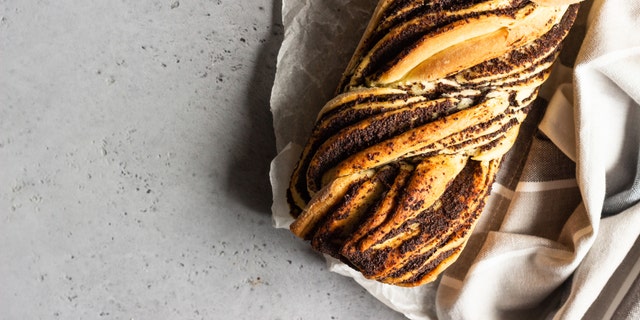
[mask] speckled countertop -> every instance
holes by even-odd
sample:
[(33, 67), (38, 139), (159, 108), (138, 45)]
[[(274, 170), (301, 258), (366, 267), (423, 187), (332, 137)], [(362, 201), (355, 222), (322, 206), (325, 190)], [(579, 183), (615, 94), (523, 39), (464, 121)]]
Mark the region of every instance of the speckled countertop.
[(402, 317), (370, 296), (351, 280), (327, 271), (324, 260), (286, 231), (272, 228), (270, 214), (271, 194), (268, 178), (269, 162), (276, 152), (268, 101), (281, 37), (280, 1), (254, 0), (161, 1), (153, 0), (80, 1), (0, 0), (0, 319), (393, 319)]

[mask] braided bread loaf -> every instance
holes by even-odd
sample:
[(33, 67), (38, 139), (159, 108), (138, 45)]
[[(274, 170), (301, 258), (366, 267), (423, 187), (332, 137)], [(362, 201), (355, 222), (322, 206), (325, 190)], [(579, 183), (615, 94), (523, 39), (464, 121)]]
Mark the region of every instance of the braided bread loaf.
[(545, 80), (577, 13), (576, 0), (381, 0), (339, 84), (336, 96), (323, 107), (292, 176), (287, 195), (292, 214), (296, 219), (290, 228), (297, 236), (310, 241), (315, 249), (340, 259), (370, 279), (401, 286), (415, 286), (431, 281), (457, 258), (467, 241), (481, 212), (503, 157), (515, 141), (521, 124), (537, 95), (538, 88)]

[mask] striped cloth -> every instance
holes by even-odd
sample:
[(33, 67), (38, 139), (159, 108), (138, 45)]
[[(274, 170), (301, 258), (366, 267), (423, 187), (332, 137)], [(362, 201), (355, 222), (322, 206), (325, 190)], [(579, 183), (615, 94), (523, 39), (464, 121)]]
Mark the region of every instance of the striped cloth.
[[(434, 282), (417, 288), (400, 288), (369, 281), (353, 270), (329, 257), (330, 270), (353, 278), (383, 303), (413, 319), (640, 319), (640, 205), (636, 203), (640, 195), (640, 80), (640, 2), (624, 0), (593, 0), (585, 3), (552, 78), (546, 85), (521, 130), (518, 140), (506, 157), (479, 222), (460, 258)], [(273, 215), (275, 227), (287, 227), (291, 221), (284, 197), (288, 177), (317, 111), (330, 94), (343, 61), (318, 59), (318, 54), (326, 55), (326, 51), (318, 50), (333, 43), (357, 43), (359, 33), (353, 32), (353, 26), (364, 25), (374, 5), (372, 1), (326, 0), (310, 5), (311, 0), (283, 0), (283, 23), (286, 30), (272, 94), (272, 107), (279, 155), (273, 160), (271, 176), (274, 193)], [(335, 50), (352, 50), (343, 44)], [(336, 36), (328, 39), (327, 32)]]

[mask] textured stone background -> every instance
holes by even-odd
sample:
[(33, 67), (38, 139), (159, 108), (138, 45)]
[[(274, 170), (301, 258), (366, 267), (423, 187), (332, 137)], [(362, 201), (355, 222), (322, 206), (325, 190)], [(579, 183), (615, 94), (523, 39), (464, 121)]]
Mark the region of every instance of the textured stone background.
[(393, 319), (402, 317), (375, 300), (351, 280), (327, 271), (324, 260), (286, 231), (271, 228), (268, 166), (276, 151), (268, 102), (277, 54), (283, 32), (279, 17), (280, 1), (261, 0), (226, 0), (176, 1), (138, 0), (92, 1), (0, 0), (0, 319)]

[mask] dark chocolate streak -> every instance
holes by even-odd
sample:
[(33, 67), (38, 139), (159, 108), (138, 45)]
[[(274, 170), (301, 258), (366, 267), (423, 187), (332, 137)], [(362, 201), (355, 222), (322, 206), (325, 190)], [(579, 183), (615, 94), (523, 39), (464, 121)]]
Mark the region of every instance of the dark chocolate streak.
[[(353, 200), (353, 196), (362, 186), (362, 184), (352, 186), (345, 196), (345, 200), (336, 206), (332, 213), (326, 216), (318, 225), (318, 229), (322, 229), (321, 233), (316, 231), (312, 241), (313, 246), (318, 250), (322, 252), (327, 253), (333, 256), (339, 255), (343, 245), (353, 231), (362, 221), (367, 219), (372, 213), (371, 208), (376, 206), (374, 202), (366, 208), (364, 214), (355, 217), (347, 214), (349, 203)], [(376, 180), (386, 186), (392, 185), (391, 184), (399, 172), (399, 165), (393, 164), (380, 169), (371, 180)], [(330, 224), (338, 220), (352, 220), (343, 228), (331, 229)]]
[(546, 33), (541, 37), (533, 41), (532, 43), (516, 49), (501, 57), (495, 58), (479, 64), (468, 69), (459, 72), (465, 79), (469, 80), (499, 74), (509, 74), (516, 66), (530, 63), (534, 63), (528, 70), (534, 69), (537, 65), (552, 62), (555, 60), (557, 52), (561, 49), (560, 44), (569, 31), (571, 26), (577, 15), (577, 7), (573, 7), (568, 9), (559, 24), (555, 25)]
[[(362, 52), (372, 52), (371, 60), (366, 66), (362, 73), (362, 77), (350, 80), (355, 80), (354, 86), (365, 85), (365, 79), (377, 77), (388, 70), (419, 45), (421, 39), (435, 36), (448, 31), (454, 22), (476, 18), (481, 15), (488, 14), (500, 16), (511, 16), (529, 2), (525, 1), (513, 1), (512, 7), (482, 12), (474, 12), (463, 14), (446, 16), (441, 13), (447, 11), (451, 12), (463, 9), (484, 1), (438, 1), (418, 6), (411, 10), (385, 21), (384, 17), (380, 28), (376, 29), (369, 38), (364, 41), (365, 48)], [(403, 28), (401, 33), (385, 42), (381, 42), (386, 34), (398, 27)], [(341, 92), (345, 90), (349, 81), (346, 81), (339, 86)], [(379, 46), (378, 50), (372, 51), (377, 44)], [(402, 25), (410, 21), (412, 25)], [(396, 12), (389, 9), (387, 12)], [(365, 54), (359, 58), (364, 58)]]
[[(414, 0), (398, 0), (391, 4), (386, 10), (386, 15), (383, 16), (377, 28), (363, 41), (362, 56), (359, 57), (359, 61), (369, 52), (393, 29), (404, 23), (415, 19), (414, 24), (401, 32), (400, 36), (396, 37), (389, 42), (381, 44), (381, 50), (378, 51), (370, 64), (365, 69), (364, 74), (367, 75), (374, 73), (379, 67), (383, 67), (389, 60), (401, 52), (401, 48), (409, 46), (430, 31), (437, 29), (463, 17), (450, 17), (446, 18), (440, 13), (444, 10), (458, 10), (487, 0), (453, 1), (425, 1), (421, 4), (416, 5)], [(351, 76), (344, 77), (342, 82), (338, 87), (338, 92), (344, 92), (350, 80)], [(394, 17), (392, 15), (412, 5), (414, 8)], [(357, 85), (363, 84), (362, 81), (367, 77), (359, 78)], [(348, 70), (347, 73), (353, 72), (353, 70)]]
[[(480, 166), (478, 162), (470, 161), (463, 170), (451, 183), (441, 198), (442, 205), (437, 208), (432, 206), (420, 213), (416, 218), (406, 220), (399, 228), (392, 230), (376, 243), (382, 243), (402, 233), (408, 232), (412, 224), (420, 223), (420, 233), (412, 239), (402, 243), (400, 247), (394, 248), (387, 247), (389, 250), (380, 250), (370, 249), (362, 252), (355, 243), (353, 248), (343, 248), (341, 252), (344, 257), (360, 270), (369, 270), (371, 273), (365, 273), (366, 276), (371, 276), (379, 272), (381, 266), (380, 261), (385, 261), (390, 253), (395, 250), (402, 252), (411, 251), (430, 242), (425, 240), (442, 238), (443, 234), (452, 228), (457, 229), (470, 223), (469, 219), (474, 219), (478, 216), (475, 211), (467, 217), (457, 216), (466, 211), (468, 202), (478, 197), (478, 194), (473, 191), (474, 187), (473, 179)], [(423, 255), (429, 256), (434, 253), (439, 246), (437, 244), (433, 249)], [(368, 231), (372, 235), (378, 228)], [(442, 245), (448, 237), (438, 242)], [(464, 222), (460, 224), (460, 217)], [(400, 199), (395, 199), (397, 204)]]
[[(380, 102), (394, 102), (398, 100), (406, 101), (410, 95), (404, 94), (389, 94), (387, 95), (372, 95), (364, 96), (337, 106), (333, 109), (325, 113), (319, 120), (313, 130), (307, 143), (306, 150), (310, 150), (306, 158), (302, 159), (297, 165), (296, 171), (307, 172), (309, 163), (315, 151), (323, 143), (332, 136), (336, 134), (342, 129), (377, 114), (387, 111), (387, 108), (365, 108), (355, 109), (354, 106), (369, 105)], [(298, 178), (295, 184), (297, 190), (303, 191), (300, 194), (306, 203), (311, 198), (307, 190), (307, 185), (306, 174), (302, 174)], [(288, 197), (291, 199), (290, 191), (288, 191)], [(292, 199), (289, 203), (293, 203)]]
[(426, 124), (437, 118), (450, 114), (454, 109), (455, 105), (448, 99), (431, 106), (425, 107), (406, 108), (400, 112), (392, 114), (380, 114), (370, 118), (370, 124), (366, 127), (349, 131), (350, 127), (344, 128), (332, 136), (333, 140), (325, 141), (314, 153), (309, 162), (307, 173), (307, 184), (315, 192), (321, 187), (321, 179), (323, 174), (351, 155), (366, 148), (384, 141), (413, 128)]
[(382, 94), (378, 95), (372, 94), (361, 96), (354, 100), (343, 103), (322, 114), (321, 118), (318, 120), (322, 121), (327, 118), (332, 117), (339, 113), (350, 109), (358, 105), (364, 105), (373, 104), (379, 102), (389, 102), (393, 101), (402, 100), (407, 101), (411, 96), (405, 93), (398, 93), (396, 94)]
[(443, 252), (439, 253), (436, 257), (431, 257), (425, 265), (423, 260), (418, 262), (421, 262), (416, 264), (417, 271), (413, 271), (414, 276), (402, 281), (402, 284), (409, 284), (420, 281), (420, 280), (428, 275), (432, 269), (433, 270), (445, 260), (460, 251), (462, 247), (456, 247), (456, 248)]
[[(339, 212), (344, 209), (348, 207), (350, 203), (354, 200), (354, 195), (363, 184), (366, 180), (359, 180), (352, 183), (342, 199), (331, 208), (330, 212)], [(326, 223), (330, 222), (331, 215), (326, 215), (315, 225), (313, 230), (309, 233), (307, 238), (304, 240), (312, 240), (314, 248), (318, 245), (323, 246), (319, 244), (321, 244), (327, 241), (332, 234), (323, 234), (318, 232)]]

